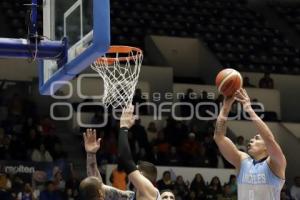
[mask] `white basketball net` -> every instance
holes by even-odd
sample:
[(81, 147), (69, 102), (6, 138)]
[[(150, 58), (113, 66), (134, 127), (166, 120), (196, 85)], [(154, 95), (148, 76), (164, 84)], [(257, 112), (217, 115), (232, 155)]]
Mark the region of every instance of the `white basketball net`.
[(124, 108), (131, 104), (135, 90), (138, 79), (143, 58), (142, 52), (130, 51), (127, 57), (123, 57), (119, 60), (118, 53), (114, 53), (116, 58), (112, 61), (104, 55), (101, 59), (96, 60), (90, 67), (97, 72), (104, 81), (104, 93), (102, 101), (107, 107), (111, 106), (115, 108), (120, 107)]

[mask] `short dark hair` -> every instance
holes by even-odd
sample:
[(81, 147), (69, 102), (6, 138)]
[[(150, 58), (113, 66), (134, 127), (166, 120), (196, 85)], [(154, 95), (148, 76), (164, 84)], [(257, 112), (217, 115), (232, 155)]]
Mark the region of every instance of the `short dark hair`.
[(79, 188), (80, 196), (81, 198), (79, 199), (88, 200), (104, 200), (103, 194), (101, 195), (100, 191), (102, 190), (102, 186), (103, 184), (101, 180), (99, 178), (95, 177), (88, 177), (81, 181)]
[(157, 169), (155, 165), (149, 162), (145, 161), (139, 161), (138, 164), (138, 170), (149, 180), (153, 183), (155, 183), (157, 178)]

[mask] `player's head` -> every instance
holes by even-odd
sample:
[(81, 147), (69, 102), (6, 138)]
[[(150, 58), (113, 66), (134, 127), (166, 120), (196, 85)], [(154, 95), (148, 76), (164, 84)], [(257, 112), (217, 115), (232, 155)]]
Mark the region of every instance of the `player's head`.
[(81, 199), (88, 200), (104, 200), (104, 196), (105, 196), (103, 188), (103, 184), (101, 180), (99, 178), (95, 177), (88, 177), (81, 181), (80, 186), (81, 187), (79, 187)]
[(163, 190), (160, 192), (161, 198), (163, 200), (175, 200), (175, 196), (173, 192), (171, 190), (167, 189), (168, 190)]
[(144, 176), (153, 183), (155, 183), (157, 178), (157, 169), (155, 165), (149, 162), (143, 161), (139, 161), (138, 164), (138, 169), (143, 175)]
[(266, 156), (268, 155), (266, 145), (264, 141), (260, 135), (258, 134), (251, 138), (247, 146), (248, 152), (250, 156), (254, 158), (259, 157), (261, 157), (261, 155), (265, 155)]

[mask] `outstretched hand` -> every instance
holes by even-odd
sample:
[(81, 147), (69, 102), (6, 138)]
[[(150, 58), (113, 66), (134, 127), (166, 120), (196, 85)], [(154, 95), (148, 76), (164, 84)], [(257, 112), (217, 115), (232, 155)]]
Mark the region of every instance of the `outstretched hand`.
[(134, 106), (133, 105), (129, 105), (128, 107), (123, 109), (121, 118), (120, 119), (120, 128), (130, 128), (132, 127), (134, 123), (137, 118), (138, 117), (133, 114), (134, 110)]
[(85, 149), (87, 153), (96, 153), (100, 148), (100, 144), (101, 138), (100, 138), (97, 140), (96, 130), (95, 129), (93, 130), (91, 129), (87, 129), (86, 132), (83, 133)]

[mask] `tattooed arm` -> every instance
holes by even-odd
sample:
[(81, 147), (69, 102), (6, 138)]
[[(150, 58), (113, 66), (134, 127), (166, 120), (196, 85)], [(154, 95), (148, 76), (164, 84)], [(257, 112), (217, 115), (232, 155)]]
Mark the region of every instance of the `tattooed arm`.
[[(98, 169), (97, 165), (96, 154), (97, 152), (100, 148), (100, 143), (101, 139), (99, 138), (97, 141), (96, 134), (96, 130), (89, 129), (88, 128), (84, 134), (83, 134), (86, 153), (87, 153), (87, 173), (88, 177), (92, 176), (98, 178), (103, 184), (102, 178)], [(125, 200), (133, 199), (134, 193), (135, 192), (129, 191), (122, 191), (113, 187), (102, 184), (102, 188), (103, 188), (105, 193), (104, 195), (106, 200), (112, 200), (116, 199)]]
[(100, 147), (100, 143), (101, 139), (99, 138), (97, 141), (96, 136), (96, 130), (88, 129), (87, 129), (85, 133), (83, 133), (85, 149), (87, 154), (87, 176), (94, 176), (102, 180), (100, 173), (97, 166), (96, 153), (99, 149)]
[(99, 178), (102, 179), (99, 171), (97, 165), (96, 154), (94, 153), (87, 153), (87, 176), (94, 176)]
[(121, 200), (126, 200), (133, 199), (133, 198), (135, 194), (134, 192), (130, 191), (123, 191), (110, 186), (104, 185), (103, 187), (105, 191), (105, 199), (112, 200), (116, 199)]
[(227, 126), (226, 126), (228, 114), (229, 114), (231, 107), (234, 101), (234, 97), (225, 97), (223, 106), (217, 119), (216, 125), (214, 133), (214, 139), (221, 153), (224, 157), (224, 158), (238, 169), (239, 169), (240, 164), (241, 160), (249, 156), (246, 153), (239, 151), (233, 142), (227, 137), (226, 136), (226, 132)]

